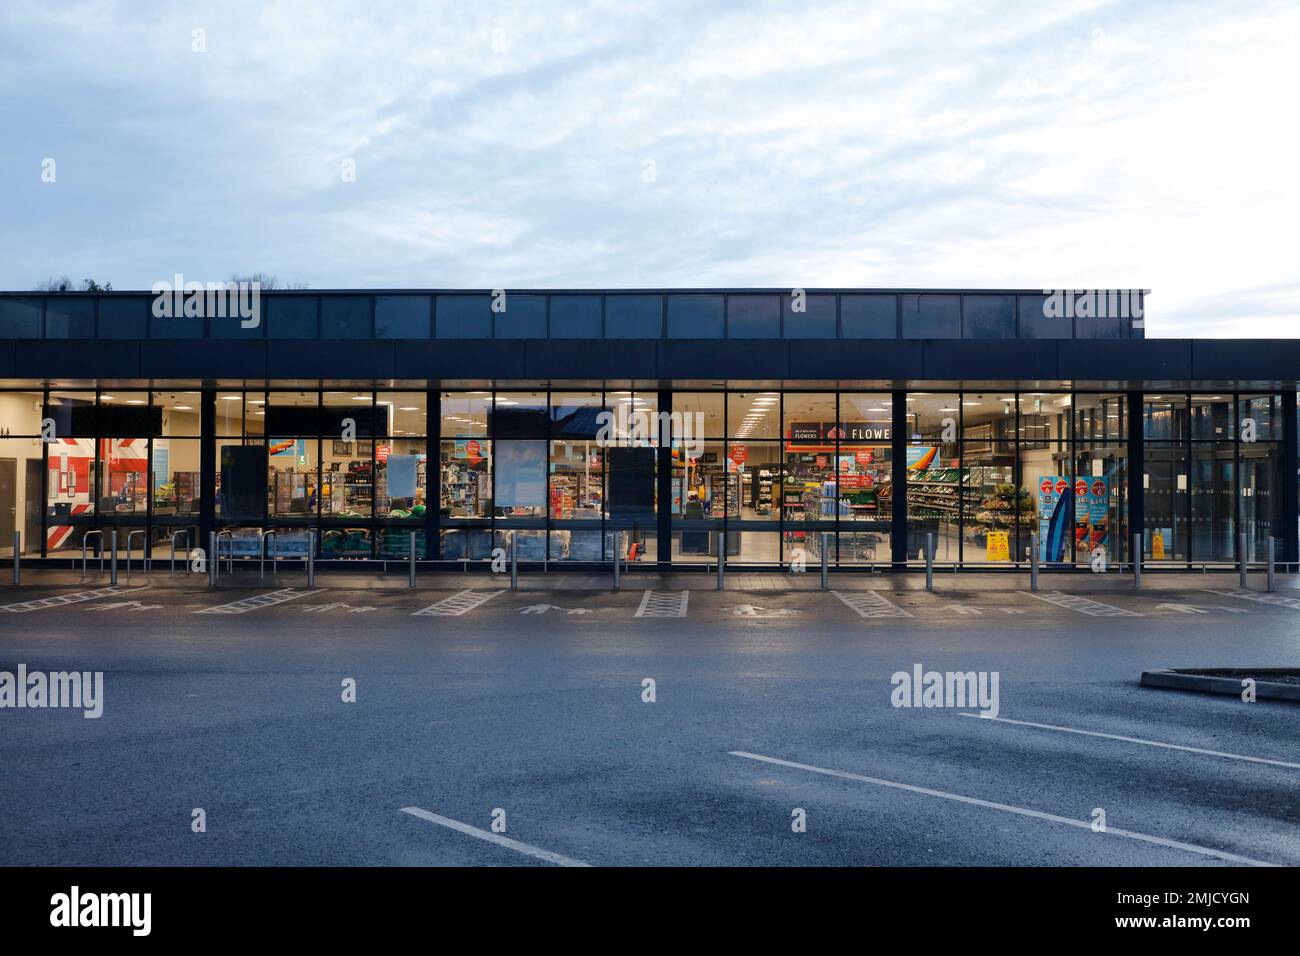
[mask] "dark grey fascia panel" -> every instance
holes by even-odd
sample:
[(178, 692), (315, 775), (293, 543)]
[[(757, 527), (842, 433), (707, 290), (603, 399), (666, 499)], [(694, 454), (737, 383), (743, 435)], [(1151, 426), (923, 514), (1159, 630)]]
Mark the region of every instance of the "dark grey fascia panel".
[(1202, 380), (1237, 380), (1241, 379), (1295, 381), (1300, 374), (1300, 340), (1287, 339), (1225, 340), (1184, 340), (1191, 354), (1191, 377)]
[(789, 340), (789, 379), (797, 380), (921, 379), (924, 371), (923, 344), (920, 340)]
[(141, 365), (141, 342), (128, 340), (14, 340), (14, 350), (5, 350), (13, 355), (16, 377), (42, 379), (87, 379), (104, 378), (106, 370), (113, 369), (111, 377), (133, 379), (145, 377)]
[[(147, 379), (186, 378), (207, 378), (261, 379), (267, 376), (265, 344), (263, 340), (212, 339), (202, 340), (191, 339), (175, 340), (143, 340), (138, 343), (140, 376)], [(106, 360), (100, 364), (101, 372), (98, 377), (120, 377)], [(88, 347), (101, 348), (104, 342), (86, 342)]]
[(396, 340), (347, 339), (315, 340), (271, 339), (258, 343), (266, 348), (265, 377), (269, 379), (396, 379), (393, 356)]
[(682, 378), (686, 379), (707, 378), (736, 379), (778, 379), (789, 377), (789, 342), (781, 340), (745, 339), (742, 346), (720, 340), (661, 340), (657, 343), (659, 379)]
[(1057, 341), (1041, 339), (961, 340), (944, 339), (922, 341), (923, 379), (959, 381), (990, 379), (1021, 379), (1030, 381), (1059, 379)]
[(1176, 381), (1190, 378), (1193, 374), (1191, 344), (1188, 340), (1117, 340), (1078, 339), (1074, 340), (1051, 340), (1059, 352), (1060, 378), (1070, 380), (1115, 381)]

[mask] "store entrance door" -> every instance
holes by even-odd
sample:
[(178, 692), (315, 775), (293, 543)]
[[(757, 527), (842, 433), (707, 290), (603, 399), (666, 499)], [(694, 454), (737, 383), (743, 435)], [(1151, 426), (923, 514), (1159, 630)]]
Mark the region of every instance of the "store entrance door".
[(0, 551), (7, 555), (12, 555), (12, 546), (13, 534), (16, 528), (17, 490), (17, 466), (16, 459), (3, 457), (0, 461)]
[(41, 532), (42, 518), (41, 485), (44, 466), (40, 458), (28, 458), (26, 462), (26, 472), (24, 488), (25, 513), (23, 539), (23, 553), (40, 555), (41, 549)]

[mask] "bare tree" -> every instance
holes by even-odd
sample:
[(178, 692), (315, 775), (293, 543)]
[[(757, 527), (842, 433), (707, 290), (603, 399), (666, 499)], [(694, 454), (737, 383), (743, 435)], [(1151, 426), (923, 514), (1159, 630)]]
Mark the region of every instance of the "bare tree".
[(238, 282), (257, 282), (261, 290), (266, 291), (279, 289), (296, 290), (308, 289), (308, 283), (299, 281), (281, 283), (277, 276), (263, 272), (255, 272), (247, 275), (231, 275), (231, 281)]
[(34, 288), (39, 292), (70, 292), (74, 291), (89, 292), (107, 292), (112, 291), (112, 283), (106, 283), (102, 284), (92, 278), (83, 279), (78, 287), (68, 276), (64, 275), (59, 277), (50, 277), (37, 284)]

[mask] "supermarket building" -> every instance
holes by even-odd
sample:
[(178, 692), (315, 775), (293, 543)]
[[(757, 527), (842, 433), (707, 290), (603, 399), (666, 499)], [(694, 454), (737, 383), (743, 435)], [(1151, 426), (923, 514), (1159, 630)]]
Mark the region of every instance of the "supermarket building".
[(303, 553), (313, 529), (320, 559), (362, 563), (405, 558), (414, 531), (420, 560), (455, 569), (486, 558), (513, 533), (521, 563), (579, 567), (610, 563), (618, 540), (632, 568), (703, 567), (715, 563), (719, 531), (731, 565), (766, 569), (820, 560), (822, 541), (836, 569), (881, 569), (916, 564), (926, 536), (933, 533), (938, 565), (980, 569), (1026, 567), (1033, 532), (1045, 567), (1089, 569), (1102, 552), (1112, 570), (1131, 563), (1138, 533), (1149, 569), (1214, 566), (1263, 559), (1273, 537), (1279, 562), (1300, 561), (1297, 551), (1297, 375), (1300, 341), (1145, 339), (1142, 293), (1102, 292), (1087, 299), (1032, 290), (694, 289), (686, 290), (365, 290), (260, 292), (256, 318), (159, 309), (152, 293), (0, 293), (0, 548), (8, 555), (18, 531), (25, 562), (65, 564), (79, 557), (86, 533), (99, 530), (166, 559), (176, 532), (191, 544), (230, 530), (237, 553), (256, 553), (259, 532), (274, 530), (279, 554)]

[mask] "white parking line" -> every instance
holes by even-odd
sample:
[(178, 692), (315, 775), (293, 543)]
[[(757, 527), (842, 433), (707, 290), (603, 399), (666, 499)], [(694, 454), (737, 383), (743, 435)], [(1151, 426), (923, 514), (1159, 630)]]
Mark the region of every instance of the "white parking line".
[(1123, 609), (1086, 598), (1057, 591), (1037, 593), (1021, 591), (1017, 593), (1094, 617), (1133, 617), (1144, 616), (1139, 613)]
[[(843, 779), (851, 780), (1005, 812), (1064, 825), (1092, 832), (1092, 820), (1078, 820), (1049, 813), (918, 786), (808, 765), (741, 751), (731, 751), (729, 755)], [(1101, 834), (1119, 837), (1185, 851), (1230, 862), (1256, 866), (1274, 867), (1280, 865), (1197, 845), (1108, 826)]]
[(1210, 589), (1202, 589), (1207, 593), (1223, 597), (1231, 597), (1267, 605), (1284, 607), (1295, 610), (1300, 610), (1300, 600), (1275, 594), (1260, 593), (1247, 590), (1235, 589), (1214, 590)]
[(1195, 747), (1107, 733), (1034, 722), (1022, 721), (999, 717), (982, 717), (978, 714), (963, 713), (956, 716), (979, 718), (986, 721), (1029, 727), (1103, 738), (1223, 758), (1270, 765), (1300, 770), (1300, 764), (1275, 759), (1256, 757)]
[(461, 616), (504, 593), (504, 590), (486, 591), (466, 589), (449, 596), (423, 609), (413, 612), (411, 616)]
[(907, 618), (914, 617), (911, 613), (891, 602), (875, 591), (842, 592), (838, 590), (831, 590), (832, 594), (861, 617), (870, 619), (885, 618)]
[(52, 607), (58, 607), (107, 597), (136, 592), (147, 589), (145, 586), (124, 589), (115, 586), (79, 592), (1, 606), (0, 613), (25, 613)]
[(473, 837), (500, 845), (526, 855), (541, 859), (560, 866), (571, 867), (589, 867), (590, 864), (524, 843), (413, 806), (399, 809), (402, 812)]
[(224, 604), (192, 612), (198, 614), (220, 614), (224, 615), (241, 614), (261, 608), (283, 603), (322, 592), (324, 588), (307, 591), (298, 591), (294, 589), (283, 589), (242, 599)]
[(638, 618), (646, 617), (655, 618), (671, 617), (676, 618), (686, 618), (689, 599), (689, 591), (668, 591), (646, 590), (634, 616)]

